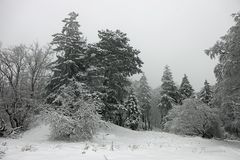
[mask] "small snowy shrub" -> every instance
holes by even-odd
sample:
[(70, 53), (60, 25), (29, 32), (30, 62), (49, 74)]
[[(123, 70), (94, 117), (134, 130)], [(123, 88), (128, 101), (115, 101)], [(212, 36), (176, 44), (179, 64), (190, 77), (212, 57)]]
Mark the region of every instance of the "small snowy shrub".
[(0, 149), (0, 159), (2, 159), (6, 153), (5, 152), (5, 151)]
[(96, 113), (95, 104), (93, 103), (82, 100), (78, 100), (80, 101), (74, 103), (73, 106), (77, 106), (79, 108), (73, 113), (71, 113), (71, 116), (67, 115), (68, 111), (62, 112), (64, 111), (52, 111), (48, 113), (48, 121), (50, 122), (51, 134), (51, 138), (58, 140), (71, 140), (75, 141), (80, 140), (86, 140), (91, 139), (96, 130), (96, 129), (99, 125), (100, 121), (100, 116)]
[(135, 145), (129, 145), (129, 148), (133, 151), (139, 149), (140, 147), (141, 146), (137, 145), (133, 144)]
[(207, 105), (200, 101), (196, 99), (186, 99), (181, 106), (174, 106), (172, 110), (170, 110), (166, 118), (166, 122), (164, 126), (165, 130), (168, 131), (179, 134), (191, 135), (195, 135), (205, 137), (205, 138), (220, 137), (222, 136), (222, 132), (220, 128), (220, 121), (215, 110), (211, 108)]
[(100, 122), (100, 117), (97, 111), (100, 104), (98, 100), (91, 95), (84, 86), (83, 84), (75, 81), (60, 88), (58, 92), (54, 95), (52, 95), (53, 99), (52, 104), (47, 105), (47, 119), (50, 124), (51, 132), (51, 138), (58, 140), (69, 140), (71, 141), (84, 140), (91, 139), (96, 130)]
[(23, 152), (28, 151), (32, 151), (30, 152), (35, 151), (38, 149), (34, 147), (31, 145), (26, 145), (22, 147), (21, 150)]
[(2, 142), (1, 145), (3, 146), (7, 146), (7, 142)]
[(6, 152), (8, 149), (6, 145), (7, 145), (7, 142), (3, 142), (1, 146), (0, 147), (0, 159), (2, 159), (6, 153)]

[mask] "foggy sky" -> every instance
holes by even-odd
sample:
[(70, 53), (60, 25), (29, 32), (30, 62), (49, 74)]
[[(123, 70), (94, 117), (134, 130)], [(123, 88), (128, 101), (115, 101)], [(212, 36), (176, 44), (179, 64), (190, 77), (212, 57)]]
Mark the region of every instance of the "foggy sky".
[[(141, 51), (140, 57), (144, 62), (143, 69), (148, 79), (149, 84), (154, 88), (160, 85), (164, 66), (169, 65), (172, 71), (175, 82), (179, 85), (184, 73), (188, 75), (189, 79), (195, 90), (199, 90), (203, 85), (204, 79), (208, 80), (211, 84), (215, 84), (215, 78), (213, 73), (213, 69), (216, 63), (204, 54), (204, 50), (212, 46), (220, 37), (224, 35), (233, 23), (232, 17), (230, 15), (240, 10), (240, 0), (0, 0), (0, 40), (4, 47), (21, 43), (29, 44), (37, 40), (42, 46), (52, 41), (51, 35), (55, 33), (60, 32), (63, 25), (62, 20), (66, 17), (68, 13), (74, 11), (80, 14), (78, 20), (81, 26), (80, 29), (89, 42), (98, 42), (97, 30), (104, 29), (118, 29), (127, 33), (130, 40), (130, 44)], [(138, 79), (138, 76), (133, 77)]]

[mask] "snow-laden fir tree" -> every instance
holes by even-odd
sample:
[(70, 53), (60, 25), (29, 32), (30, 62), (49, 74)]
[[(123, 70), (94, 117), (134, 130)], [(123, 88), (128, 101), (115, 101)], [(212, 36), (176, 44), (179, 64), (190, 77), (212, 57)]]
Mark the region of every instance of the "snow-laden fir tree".
[(133, 93), (131, 93), (126, 101), (124, 105), (126, 116), (125, 114), (126, 118), (124, 124), (127, 127), (131, 128), (132, 130), (136, 130), (138, 127), (141, 120), (141, 110), (136, 97)]
[(205, 80), (203, 89), (201, 91), (199, 97), (200, 100), (205, 103), (209, 105), (210, 105), (210, 103), (213, 98), (213, 90), (212, 92), (210, 84), (206, 81), (208, 80)]
[(126, 86), (129, 86), (130, 84), (129, 80), (127, 78), (137, 73), (142, 73), (141, 69), (140, 69), (143, 63), (137, 55), (141, 52), (138, 50), (133, 48), (129, 43), (130, 40), (128, 39), (127, 35), (119, 30), (113, 31), (106, 29), (108, 30), (103, 30), (98, 32), (98, 37), (99, 35), (100, 40), (96, 45), (100, 48), (101, 52), (96, 58), (98, 58), (99, 62), (105, 70), (104, 75), (106, 79), (104, 83), (105, 86), (114, 91), (114, 97), (116, 97), (118, 101), (123, 101), (126, 95), (127, 91)]
[(150, 112), (151, 106), (150, 102), (151, 98), (151, 89), (149, 85), (148, 84), (147, 79), (144, 73), (140, 79), (139, 84), (139, 88), (137, 90), (137, 96), (139, 103), (140, 108), (141, 106), (142, 112), (142, 117), (144, 124), (143, 128), (146, 129), (146, 130), (151, 128), (150, 121)]
[(185, 73), (181, 83), (179, 90), (179, 91), (181, 95), (182, 99), (184, 99), (192, 97), (194, 93), (194, 89), (193, 89), (191, 84), (190, 83), (186, 74)]
[(86, 53), (86, 42), (79, 30), (79, 25), (76, 19), (78, 15), (73, 12), (69, 14), (70, 17), (63, 20), (65, 24), (63, 28), (61, 33), (54, 34), (52, 44), (56, 46), (55, 51), (61, 54), (57, 58), (52, 69), (53, 74), (47, 87), (47, 103), (46, 107), (47, 113), (51, 128), (52, 137), (55, 139), (78, 140), (83, 139), (87, 139), (91, 138), (98, 124), (100, 119), (96, 109), (100, 106), (100, 103), (97, 96), (91, 93), (89, 87), (84, 83), (87, 79), (87, 73), (90, 66), (88, 64), (88, 57)]
[(161, 92), (161, 96), (159, 106), (161, 114), (162, 120), (167, 115), (168, 111), (172, 108), (173, 104), (179, 104), (181, 103), (181, 99), (180, 94), (179, 94), (176, 86), (173, 80), (172, 73), (169, 68), (169, 66), (165, 66), (165, 69), (161, 81), (162, 79)]
[(53, 36), (53, 40), (51, 43), (55, 48), (54, 50), (60, 55), (57, 55), (57, 59), (53, 64), (52, 71), (53, 69), (53, 75), (51, 79), (51, 80), (47, 86), (47, 95), (53, 92), (63, 85), (64, 84), (68, 84), (70, 79), (75, 79), (78, 81), (84, 81), (86, 78), (86, 71), (87, 67), (86, 52), (87, 48), (86, 41), (79, 29), (80, 26), (76, 19), (78, 15), (74, 12), (70, 12), (69, 17), (63, 20), (64, 24), (64, 26), (61, 33), (54, 34)]
[(128, 39), (127, 35), (119, 30), (114, 31), (106, 29), (108, 30), (103, 30), (98, 32), (98, 37), (99, 35), (100, 41), (95, 44), (96, 51), (95, 58), (97, 59), (97, 63), (99, 68), (103, 68), (103, 76), (104, 78), (103, 85), (105, 89), (102, 92), (104, 96), (103, 101), (105, 105), (102, 109), (102, 115), (105, 120), (109, 120), (119, 125), (123, 125), (122, 114), (118, 112), (120, 106), (124, 101), (128, 94), (128, 88), (131, 84), (128, 78), (133, 75), (141, 72), (141, 67), (143, 63), (137, 55), (141, 52), (138, 50), (133, 48), (129, 43), (130, 40)]

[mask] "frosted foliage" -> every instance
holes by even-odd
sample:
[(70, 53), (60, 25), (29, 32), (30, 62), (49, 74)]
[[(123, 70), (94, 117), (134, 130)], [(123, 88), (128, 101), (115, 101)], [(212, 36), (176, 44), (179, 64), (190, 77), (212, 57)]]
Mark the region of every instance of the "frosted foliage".
[(212, 91), (210, 86), (208, 82), (206, 80), (204, 83), (204, 88), (201, 90), (199, 98), (200, 100), (209, 105), (210, 105), (211, 101), (213, 97), (213, 91)]
[(56, 51), (57, 55), (57, 59), (53, 63), (51, 67), (52, 71), (53, 71), (53, 75), (50, 82), (48, 83), (47, 88), (47, 95), (51, 94), (51, 93), (56, 91), (60, 87), (65, 84), (69, 84), (69, 79), (75, 78), (77, 80), (83, 82), (86, 78), (86, 74), (87, 76), (86, 70), (88, 65), (86, 61), (87, 56), (86, 54), (87, 46), (86, 41), (82, 34), (79, 30), (80, 25), (78, 23), (76, 19), (78, 15), (77, 13), (71, 12), (68, 18), (63, 19), (64, 25), (64, 26), (61, 33), (58, 33), (53, 35), (53, 39), (51, 43), (54, 47), (54, 51)]
[[(215, 76), (218, 82), (215, 86), (215, 89), (213, 101), (209, 104), (219, 107), (221, 111), (221, 118), (224, 123), (224, 127), (226, 131), (239, 137), (240, 137), (240, 106), (238, 105), (240, 102), (240, 71), (240, 29), (240, 12), (239, 12), (232, 15), (235, 23), (228, 31), (225, 35), (220, 38), (213, 46), (204, 52), (212, 58), (218, 58), (218, 64), (216, 65), (214, 70)], [(210, 97), (209, 95), (202, 98), (207, 103)]]
[(125, 122), (125, 126), (129, 127), (134, 130), (138, 128), (138, 125), (140, 121), (141, 111), (139, 106), (138, 106), (136, 97), (132, 95), (130, 95), (128, 99), (125, 103), (125, 108), (127, 112), (127, 116)]
[(100, 122), (100, 116), (96, 113), (96, 109), (94, 104), (90, 102), (82, 101), (84, 100), (78, 100), (80, 101), (74, 103), (73, 105), (78, 107), (77, 111), (70, 116), (68, 116), (64, 115), (64, 113), (56, 111), (51, 112), (49, 116), (51, 132), (51, 136), (53, 139), (74, 140), (72, 141), (82, 140), (86, 140), (91, 139), (97, 128)]
[(97, 110), (100, 106), (100, 103), (96, 95), (92, 94), (87, 90), (86, 86), (82, 83), (73, 80), (67, 85), (65, 85), (59, 88), (58, 93), (51, 95), (54, 100), (52, 104), (48, 106), (49, 110), (47, 118), (50, 123), (51, 129), (51, 136), (53, 139), (76, 140), (81, 140), (90, 139), (93, 135), (100, 121), (100, 117), (98, 113), (97, 114)]
[(182, 99), (191, 98), (189, 97), (193, 96), (193, 93), (194, 91), (190, 83), (186, 74), (184, 74), (184, 76), (182, 80), (182, 82), (179, 89)]
[(165, 66), (165, 69), (162, 78), (162, 83), (161, 87), (162, 89), (160, 93), (161, 95), (159, 107), (161, 112), (161, 116), (163, 117), (166, 116), (167, 112), (171, 109), (173, 104), (181, 104), (180, 94), (179, 93), (175, 84), (173, 80), (172, 74), (168, 66)]
[(211, 138), (209, 137), (220, 137), (219, 119), (215, 110), (211, 109), (210, 107), (198, 100), (194, 99), (187, 99), (183, 102), (183, 106), (174, 106), (172, 110), (170, 110), (166, 118), (168, 120), (165, 124), (165, 129), (168, 131), (180, 134), (193, 135), (194, 135)]
[(172, 73), (169, 68), (169, 66), (165, 66), (164, 70), (165, 69), (161, 80), (162, 82), (162, 86), (161, 84), (164, 93), (165, 90), (166, 94), (168, 92), (175, 92), (176, 90), (177, 89), (173, 80)]
[(140, 80), (139, 89), (138, 87), (137, 95), (139, 102), (140, 105), (146, 107), (144, 108), (142, 109), (148, 110), (150, 109), (150, 105), (151, 93), (151, 88), (149, 86), (147, 82), (146, 75), (145, 77), (144, 73)]

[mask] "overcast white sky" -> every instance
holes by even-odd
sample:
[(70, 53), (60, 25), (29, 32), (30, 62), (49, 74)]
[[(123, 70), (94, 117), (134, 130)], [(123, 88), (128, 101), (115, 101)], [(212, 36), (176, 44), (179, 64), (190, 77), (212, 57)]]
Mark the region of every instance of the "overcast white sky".
[(81, 25), (81, 30), (88, 40), (88, 42), (98, 42), (97, 30), (104, 29), (119, 29), (127, 33), (132, 45), (141, 51), (140, 57), (144, 62), (143, 70), (145, 73), (151, 86), (156, 87), (160, 85), (164, 66), (168, 64), (172, 70), (175, 82), (179, 85), (184, 73), (188, 74), (189, 79), (195, 90), (199, 90), (203, 85), (204, 80), (207, 79), (211, 84), (215, 84), (215, 78), (213, 73), (213, 69), (216, 63), (204, 54), (203, 50), (211, 47), (220, 36), (224, 35), (233, 22), (231, 14), (240, 10), (240, 0), (0, 0), (0, 41), (2, 41), (4, 47), (21, 43), (28, 44), (38, 40), (43, 45), (52, 40), (51, 34), (61, 31), (62, 24), (61, 20), (65, 18), (68, 13), (72, 11), (79, 13), (79, 22)]

